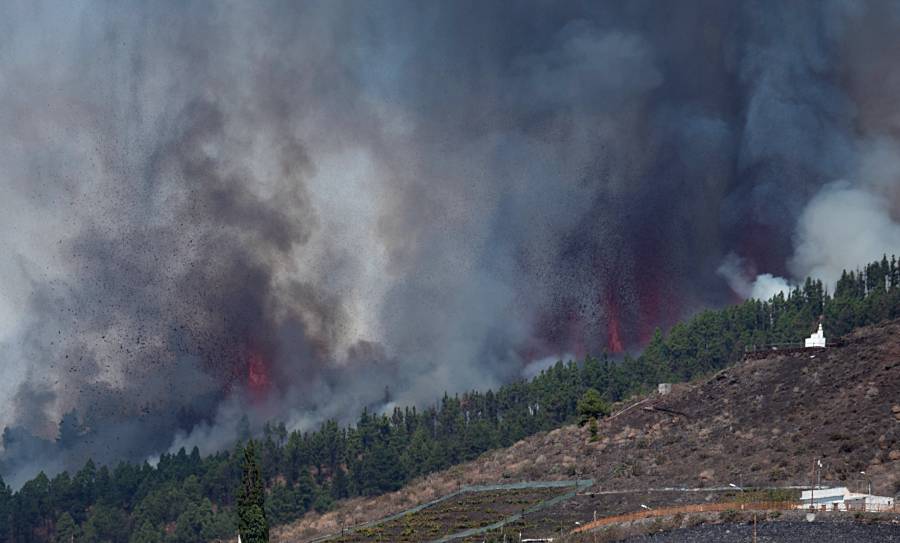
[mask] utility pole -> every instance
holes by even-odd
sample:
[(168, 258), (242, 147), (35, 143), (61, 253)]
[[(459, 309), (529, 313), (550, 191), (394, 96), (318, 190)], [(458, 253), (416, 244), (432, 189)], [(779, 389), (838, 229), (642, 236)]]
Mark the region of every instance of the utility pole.
[(811, 491), (810, 508), (813, 510), (819, 509), (816, 506), (814, 499), (814, 492), (815, 488), (819, 485), (819, 480), (822, 464), (820, 459), (816, 459), (813, 464), (813, 485)]
[(871, 479), (870, 479), (865, 471), (861, 471), (860, 474), (864, 476), (867, 483), (868, 494), (871, 495), (872, 492), (871, 487)]
[(817, 469), (818, 467), (816, 481), (816, 486), (821, 486), (820, 484), (821, 472), (822, 464), (820, 460), (817, 460)]

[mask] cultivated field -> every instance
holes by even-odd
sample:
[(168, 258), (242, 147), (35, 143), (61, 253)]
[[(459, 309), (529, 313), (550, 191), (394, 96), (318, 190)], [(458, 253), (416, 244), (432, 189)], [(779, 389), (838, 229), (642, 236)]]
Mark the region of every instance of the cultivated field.
[[(731, 483), (751, 487), (810, 485), (815, 459), (822, 460), (821, 482), (863, 490), (868, 482), (859, 473), (865, 470), (876, 494), (893, 495), (900, 492), (900, 340), (900, 320), (855, 330), (843, 346), (810, 353), (773, 354), (770, 358), (745, 361), (697, 382), (676, 385), (670, 395), (635, 398), (617, 407), (643, 402), (620, 415), (600, 422), (598, 441), (591, 442), (586, 428), (569, 426), (524, 439), (509, 448), (490, 452), (476, 460), (418, 480), (399, 491), (378, 497), (349, 499), (323, 515), (311, 513), (291, 525), (275, 529), (272, 541), (295, 542), (338, 531), (340, 527), (375, 520), (453, 492), (461, 485), (590, 477), (596, 482), (588, 492), (529, 516), (520, 524), (525, 537), (555, 536), (593, 518), (594, 510), (600, 517), (637, 511), (642, 503), (650, 507), (737, 499), (734, 494), (715, 490)], [(708, 487), (708, 491), (686, 493), (648, 491), (664, 487)], [(632, 493), (605, 494), (601, 491), (632, 491)]]
[(433, 540), (469, 529), (488, 526), (571, 490), (571, 488), (555, 488), (521, 489), (464, 493), (417, 512), (373, 526), (359, 529), (349, 534), (330, 540), (339, 543), (374, 542), (420, 542)]

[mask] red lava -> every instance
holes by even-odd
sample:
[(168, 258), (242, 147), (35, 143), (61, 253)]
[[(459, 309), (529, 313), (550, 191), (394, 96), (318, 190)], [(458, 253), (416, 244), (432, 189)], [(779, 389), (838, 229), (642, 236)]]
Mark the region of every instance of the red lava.
[(249, 358), (248, 371), (247, 378), (248, 388), (252, 396), (257, 399), (263, 398), (266, 394), (271, 384), (268, 369), (263, 356), (257, 352), (252, 352)]
[(618, 315), (618, 307), (613, 303), (609, 305), (609, 319), (607, 325), (609, 348), (611, 353), (621, 353), (624, 349), (620, 333), (620, 327)]

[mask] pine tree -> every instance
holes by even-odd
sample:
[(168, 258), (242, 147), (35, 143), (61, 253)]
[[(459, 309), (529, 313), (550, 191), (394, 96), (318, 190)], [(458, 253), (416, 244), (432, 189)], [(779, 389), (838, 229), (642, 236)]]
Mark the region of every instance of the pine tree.
[(56, 543), (74, 543), (78, 538), (78, 529), (71, 515), (67, 512), (63, 512), (57, 520), (55, 527), (55, 536), (53, 541)]
[(592, 419), (596, 419), (609, 414), (610, 410), (610, 406), (603, 399), (599, 393), (594, 389), (588, 389), (578, 402), (577, 409), (581, 425), (587, 424)]
[(336, 466), (335, 473), (331, 489), (331, 493), (334, 499), (337, 500), (349, 497), (350, 493), (349, 482), (345, 470), (340, 466)]
[(75, 445), (82, 435), (83, 429), (79, 421), (77, 410), (74, 409), (64, 414), (59, 424), (57, 443), (61, 449), (68, 449)]
[(590, 440), (592, 442), (598, 441), (598, 428), (599, 430), (597, 419), (593, 417), (591, 417), (589, 422)]
[(0, 475), (0, 542), (9, 537), (11, 529), (11, 517), (13, 501), (12, 489), (7, 485)]
[[(583, 364), (560, 361), (529, 381), (516, 381), (493, 391), (448, 396), (422, 411), (394, 409), (389, 417), (364, 410), (356, 426), (341, 427), (336, 421), (327, 421), (316, 431), (288, 433), (283, 424), (265, 426), (262, 442), (241, 442), (232, 450), (201, 457), (199, 449), (162, 454), (157, 466), (122, 463), (114, 469), (89, 462), (75, 474), (62, 473), (50, 480), (42, 473), (14, 494), (0, 477), (0, 541), (26, 542), (71, 540), (71, 528), (77, 529), (77, 542), (119, 542), (142, 543), (230, 540), (237, 528), (246, 543), (265, 541), (268, 523), (290, 522), (311, 508), (322, 511), (331, 507), (332, 500), (393, 490), (414, 478), (443, 468), (501, 444), (507, 446), (528, 435), (581, 419), (591, 440), (599, 439), (598, 418), (608, 413), (609, 404), (668, 380), (687, 380), (727, 366), (741, 356), (745, 346), (800, 341), (816, 328), (819, 318), (824, 315), (826, 335), (836, 338), (858, 326), (900, 317), (900, 264), (894, 256), (842, 275), (832, 296), (819, 280), (807, 280), (802, 287), (766, 300), (750, 300), (737, 306), (702, 313), (673, 327), (666, 336), (658, 329), (640, 357), (626, 356), (621, 360), (586, 358)], [(72, 411), (60, 423), (58, 446), (76, 445), (89, 434)], [(7, 428), (0, 438), (7, 448), (28, 436)], [(239, 426), (241, 439), (251, 438), (249, 419), (244, 417)]]
[(245, 512), (243, 519), (245, 526), (241, 531), (241, 539), (243, 543), (253, 543), (268, 542), (269, 538), (268, 535), (269, 529), (264, 510), (259, 504), (252, 504)]
[(244, 450), (243, 474), (238, 494), (237, 510), (238, 514), (238, 527), (243, 543), (265, 543), (269, 541), (269, 530), (264, 507), (265, 495), (259, 467), (257, 462), (256, 445), (251, 438)]
[(122, 509), (102, 504), (92, 506), (89, 517), (82, 527), (82, 537), (79, 541), (90, 543), (124, 543), (128, 540), (129, 522), (128, 514)]
[(297, 480), (296, 492), (296, 496), (295, 500), (300, 508), (301, 513), (306, 511), (312, 506), (317, 490), (315, 482), (308, 469), (303, 467)]
[(152, 524), (148, 521), (144, 521), (136, 531), (131, 536), (128, 543), (163, 543), (163, 534), (161, 530), (154, 528)]

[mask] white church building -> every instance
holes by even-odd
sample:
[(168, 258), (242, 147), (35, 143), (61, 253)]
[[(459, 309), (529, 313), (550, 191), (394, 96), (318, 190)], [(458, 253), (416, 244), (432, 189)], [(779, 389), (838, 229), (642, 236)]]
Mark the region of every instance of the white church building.
[(819, 323), (818, 330), (811, 335), (810, 337), (805, 339), (805, 348), (826, 348), (826, 339), (824, 335), (823, 328), (821, 323)]

